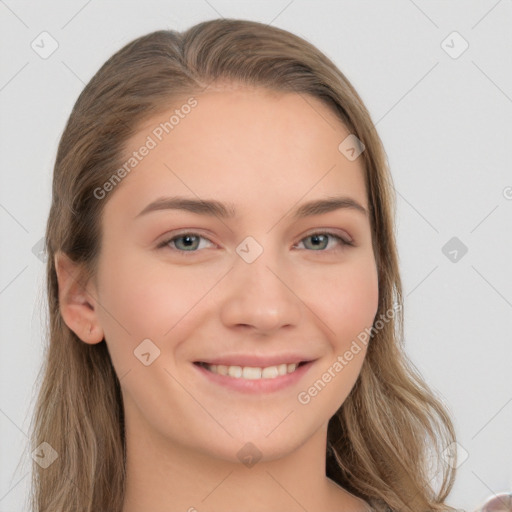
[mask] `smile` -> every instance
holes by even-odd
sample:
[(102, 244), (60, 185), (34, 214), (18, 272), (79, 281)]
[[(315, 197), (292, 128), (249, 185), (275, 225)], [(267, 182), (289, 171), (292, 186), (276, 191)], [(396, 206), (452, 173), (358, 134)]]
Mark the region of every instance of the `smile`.
[(202, 362), (196, 362), (192, 365), (206, 381), (212, 384), (238, 392), (256, 394), (276, 392), (297, 385), (315, 364), (313, 360), (299, 362), (274, 364), (270, 366), (245, 366), (233, 364), (217, 364)]
[(305, 362), (298, 363), (285, 363), (273, 366), (261, 367), (240, 366), (234, 365), (230, 366), (224, 365), (217, 365), (200, 362), (196, 363), (212, 373), (239, 379), (255, 380), (260, 379), (272, 379), (295, 372), (299, 366), (305, 364)]

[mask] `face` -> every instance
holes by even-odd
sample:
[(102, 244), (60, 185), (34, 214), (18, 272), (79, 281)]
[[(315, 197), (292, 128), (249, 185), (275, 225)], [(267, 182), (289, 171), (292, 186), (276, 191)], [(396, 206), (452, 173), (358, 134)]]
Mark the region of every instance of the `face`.
[[(365, 328), (371, 327), (378, 308), (378, 282), (368, 214), (354, 206), (295, 213), (306, 203), (344, 196), (368, 211), (362, 157), (349, 161), (337, 148), (350, 133), (330, 110), (317, 99), (294, 94), (278, 94), (258, 89), (239, 88), (196, 95), (197, 105), (167, 133), (154, 129), (170, 118), (175, 108), (146, 122), (128, 144), (127, 155), (148, 144), (148, 135), (156, 143), (109, 195), (102, 219), (102, 246), (93, 293), (100, 305), (94, 309), (122, 387), (126, 418), (131, 432), (145, 430), (173, 445), (223, 459), (237, 461), (237, 453), (246, 442), (252, 442), (269, 461), (294, 450), (326, 426), (356, 382), (366, 353), (364, 346), (337, 371), (333, 369)], [(152, 207), (140, 213), (156, 200), (170, 197), (190, 200), (185, 209)], [(221, 202), (225, 210), (192, 206), (198, 200)], [(308, 391), (321, 378), (324, 385)], [(330, 370), (331, 379), (321, 377)]]

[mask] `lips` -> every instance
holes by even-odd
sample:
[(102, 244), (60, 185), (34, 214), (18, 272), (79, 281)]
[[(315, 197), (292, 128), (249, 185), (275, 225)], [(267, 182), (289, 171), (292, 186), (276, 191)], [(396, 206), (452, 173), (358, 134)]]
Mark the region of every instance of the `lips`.
[(212, 358), (208, 358), (195, 361), (196, 365), (199, 363), (209, 365), (238, 366), (243, 367), (252, 367), (263, 368), (285, 364), (297, 364), (310, 362), (316, 358), (310, 357), (296, 353), (290, 353), (288, 354), (278, 354), (271, 356), (256, 355), (252, 354), (248, 355), (238, 354), (228, 355)]
[(284, 363), (277, 365), (262, 367), (232, 365), (210, 364), (204, 362), (200, 362), (196, 363), (211, 372), (219, 375), (228, 376), (234, 378), (240, 378), (253, 380), (260, 379), (272, 379), (295, 372), (295, 370), (307, 362), (293, 363)]
[[(241, 362), (249, 359), (253, 365), (255, 360), (271, 361), (277, 358), (251, 358), (220, 358), (215, 361), (228, 362), (235, 361), (241, 364), (211, 364), (205, 361), (196, 361), (193, 365), (197, 370), (208, 382), (237, 392), (255, 394), (277, 392), (296, 385), (312, 368), (316, 359), (309, 359), (291, 363), (284, 363), (288, 358), (278, 358), (279, 364), (266, 366), (266, 362), (261, 366), (243, 366)], [(298, 360), (295, 356), (290, 360)]]

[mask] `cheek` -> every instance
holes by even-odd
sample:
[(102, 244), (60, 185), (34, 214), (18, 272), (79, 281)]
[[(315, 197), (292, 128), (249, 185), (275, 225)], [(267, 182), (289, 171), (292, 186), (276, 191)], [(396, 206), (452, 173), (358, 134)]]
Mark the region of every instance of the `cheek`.
[(322, 320), (321, 325), (326, 338), (330, 344), (331, 351), (327, 354), (325, 361), (311, 377), (297, 398), (305, 415), (330, 418), (341, 406), (352, 389), (359, 375), (366, 353), (366, 345), (358, 336), (372, 326), (378, 307), (378, 278), (374, 260), (369, 258), (341, 269), (334, 275), (330, 273), (330, 279), (324, 281), (328, 284), (320, 289), (316, 288), (316, 292), (311, 298), (315, 313)]
[(329, 338), (337, 351), (344, 349), (352, 343), (365, 328), (370, 328), (377, 312), (379, 295), (377, 271), (373, 259), (366, 262), (361, 262), (342, 270), (335, 275), (331, 275), (321, 294), (319, 289), (315, 299), (315, 310), (328, 327)]
[[(106, 258), (101, 277), (100, 313), (106, 339), (113, 356), (119, 360), (133, 357), (133, 350), (145, 339), (149, 338), (163, 351), (173, 350), (171, 344), (175, 333), (182, 330), (194, 316), (194, 308), (208, 289), (204, 277), (190, 267), (178, 268), (171, 270), (169, 266), (157, 260), (134, 256), (121, 258), (116, 257), (112, 254), (110, 261), (116, 261), (115, 265), (109, 265)], [(108, 272), (107, 268), (115, 268), (115, 272)]]

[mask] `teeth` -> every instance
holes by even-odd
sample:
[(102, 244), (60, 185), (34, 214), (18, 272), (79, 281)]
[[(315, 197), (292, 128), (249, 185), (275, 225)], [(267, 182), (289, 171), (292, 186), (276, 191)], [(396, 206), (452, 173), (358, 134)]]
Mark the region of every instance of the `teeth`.
[(222, 365), (216, 365), (216, 373), (227, 376), (228, 374), (228, 366)]
[(242, 378), (250, 380), (263, 379), (272, 379), (289, 373), (293, 373), (299, 364), (294, 363), (286, 364), (286, 363), (275, 366), (265, 367), (266, 368), (252, 367), (231, 366), (221, 365), (209, 365), (203, 362), (203, 366), (214, 373), (235, 378)]
[(228, 369), (228, 375), (231, 377), (240, 378), (242, 375), (242, 367), (238, 366), (229, 366)]
[(279, 370), (277, 366), (273, 366), (271, 367), (267, 367), (262, 370), (260, 374), (262, 378), (275, 378), (280, 375), (279, 374)]
[(242, 378), (247, 379), (261, 379), (262, 375), (262, 369), (260, 368), (248, 367), (243, 367), (242, 372)]

